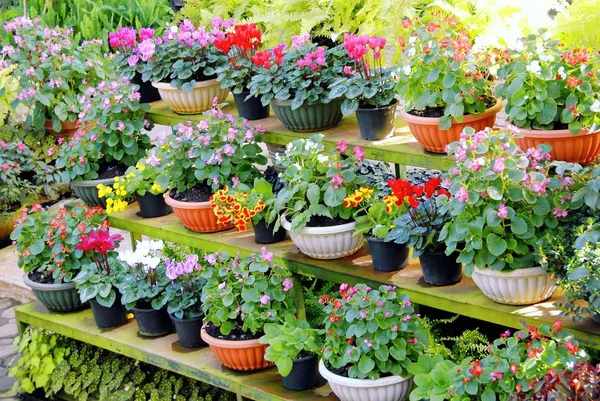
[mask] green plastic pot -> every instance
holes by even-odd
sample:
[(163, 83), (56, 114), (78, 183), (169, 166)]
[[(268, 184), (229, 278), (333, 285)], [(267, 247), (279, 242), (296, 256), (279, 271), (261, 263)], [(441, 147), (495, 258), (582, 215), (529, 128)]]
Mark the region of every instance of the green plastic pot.
[(274, 112), (278, 118), (288, 130), (299, 132), (312, 132), (321, 131), (336, 126), (342, 119), (341, 107), (342, 99), (336, 99), (332, 100), (328, 103), (318, 103), (309, 105), (305, 104), (293, 111), (291, 107), (292, 100), (284, 100), (272, 99), (271, 104)]
[(86, 308), (89, 304), (81, 302), (79, 295), (73, 283), (49, 284), (44, 284), (35, 282), (29, 279), (28, 274), (24, 278), (24, 284), (31, 288), (37, 299), (51, 311), (56, 312), (72, 312)]
[(114, 182), (114, 178), (107, 178), (109, 179), (87, 180), (79, 181), (75, 182), (71, 182), (71, 188), (74, 193), (77, 197), (81, 199), (89, 206), (99, 206), (106, 207), (106, 203), (104, 198), (99, 198), (97, 186), (101, 184), (106, 185), (112, 185)]

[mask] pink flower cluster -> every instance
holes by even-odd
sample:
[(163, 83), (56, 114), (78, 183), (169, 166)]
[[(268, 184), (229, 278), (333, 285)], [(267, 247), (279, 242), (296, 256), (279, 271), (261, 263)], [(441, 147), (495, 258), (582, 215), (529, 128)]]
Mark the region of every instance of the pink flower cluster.
[(297, 64), (299, 68), (307, 67), (314, 71), (316, 71), (321, 66), (325, 64), (325, 47), (319, 47), (315, 50), (307, 54), (301, 59), (297, 60)]
[(162, 38), (156, 39), (156, 44), (160, 44), (172, 41), (176, 41), (186, 46), (191, 47), (198, 44), (203, 48), (207, 47), (210, 44), (214, 43), (215, 39), (223, 39), (225, 36), (225, 30), (234, 25), (234, 19), (224, 21), (219, 17), (215, 17), (212, 22), (212, 31), (207, 31), (205, 27), (197, 27), (189, 20), (184, 20), (180, 25), (175, 28), (170, 29), (166, 31)]
[(195, 271), (203, 269), (203, 266), (198, 263), (199, 259), (198, 255), (194, 254), (187, 254), (184, 262), (178, 262), (172, 259), (165, 259), (166, 267), (167, 265), (166, 274), (170, 280), (174, 280), (181, 276), (192, 274)]
[(350, 34), (344, 34), (344, 47), (352, 60), (361, 61), (366, 54), (371, 50), (373, 51), (373, 58), (376, 60), (381, 58), (381, 50), (386, 46), (386, 39), (383, 37), (364, 35), (358, 36)]

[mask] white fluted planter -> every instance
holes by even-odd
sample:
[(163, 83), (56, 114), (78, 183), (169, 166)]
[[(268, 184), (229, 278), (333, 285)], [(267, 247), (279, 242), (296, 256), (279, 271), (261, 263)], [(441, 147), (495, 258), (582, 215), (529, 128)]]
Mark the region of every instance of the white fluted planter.
[(152, 82), (152, 86), (158, 89), (161, 97), (173, 111), (179, 114), (197, 114), (205, 111), (211, 109), (214, 97), (218, 98), (219, 103), (225, 101), (229, 93), (229, 89), (222, 89), (219, 82), (215, 79), (197, 82), (194, 88), (191, 92), (185, 92), (167, 83), (159, 82)]
[(487, 297), (498, 303), (513, 305), (529, 305), (541, 302), (551, 297), (556, 288), (556, 280), (553, 278), (540, 267), (535, 267), (520, 269), (510, 272), (495, 271), (488, 269), (482, 269), (475, 267), (472, 278), (476, 284)]
[(306, 227), (298, 232), (291, 231), (291, 225), (282, 215), (281, 224), (289, 233), (290, 237), (294, 243), (300, 250), (304, 254), (312, 258), (325, 260), (342, 258), (353, 254), (359, 250), (363, 243), (363, 235), (353, 236), (355, 228), (355, 222), (329, 227)]
[(322, 359), (319, 363), (319, 372), (328, 382), (332, 390), (341, 401), (403, 401), (407, 399), (409, 394), (413, 387), (413, 378), (396, 376), (387, 377), (374, 380), (366, 379), (353, 379), (337, 375), (329, 371), (325, 366)]

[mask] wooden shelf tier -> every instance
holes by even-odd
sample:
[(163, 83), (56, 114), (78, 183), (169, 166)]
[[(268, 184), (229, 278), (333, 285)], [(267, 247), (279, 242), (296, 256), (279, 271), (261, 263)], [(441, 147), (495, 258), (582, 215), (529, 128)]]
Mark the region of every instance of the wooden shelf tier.
[[(418, 261), (413, 260), (408, 267), (398, 272), (380, 272), (373, 269), (371, 259), (366, 247), (350, 257), (328, 261), (312, 259), (302, 254), (291, 241), (287, 241), (267, 246), (268, 250), (273, 252), (275, 261), (285, 266), (296, 275), (315, 277), (337, 283), (365, 283), (371, 286), (394, 284), (403, 293), (409, 295), (414, 303), (505, 326), (520, 329), (526, 324), (551, 324), (558, 318), (560, 313), (553, 303), (561, 299), (561, 294), (556, 294), (546, 302), (530, 306), (513, 306), (498, 304), (485, 297), (470, 278), (464, 277), (460, 283), (450, 286), (438, 287), (429, 285), (424, 282)], [(136, 215), (138, 208), (134, 202), (125, 211), (111, 214), (109, 218), (112, 227), (130, 231), (136, 239), (143, 235), (194, 247), (210, 252), (221, 250), (233, 253), (240, 252), (245, 255), (255, 252), (260, 252), (261, 245), (254, 242), (254, 233), (250, 230), (240, 233), (233, 229), (217, 233), (203, 234), (193, 232), (183, 227), (174, 214), (152, 219), (145, 219)], [(563, 326), (574, 334), (581, 343), (589, 347), (600, 349), (600, 330), (590, 319), (578, 324), (563, 318)]]
[(20, 325), (30, 325), (41, 328), (132, 358), (238, 394), (238, 400), (247, 399), (265, 401), (309, 400), (332, 401), (337, 400), (327, 385), (320, 388), (298, 392), (286, 390), (282, 385), (280, 376), (275, 367), (252, 373), (241, 373), (224, 368), (208, 347), (193, 349), (184, 348), (179, 345), (176, 333), (159, 338), (150, 339), (139, 336), (137, 325), (133, 320), (117, 328), (100, 329), (96, 325), (90, 309), (71, 313), (51, 313), (38, 300), (16, 308), (15, 315)]
[[(368, 141), (361, 139), (355, 115), (344, 117), (339, 125), (333, 128), (321, 132), (325, 135), (325, 145), (330, 148), (335, 146), (339, 141), (344, 140), (351, 146), (360, 145), (363, 149), (367, 158), (402, 165), (407, 165), (446, 171), (456, 164), (449, 156), (442, 154), (436, 154), (425, 151), (412, 135), (403, 120), (397, 118), (395, 136), (379, 141)], [(266, 131), (264, 138), (265, 143), (283, 145), (300, 138), (308, 138), (315, 133), (298, 133), (287, 130), (271, 111), (271, 117), (250, 122), (255, 125), (260, 124)], [(151, 108), (148, 114), (148, 118), (157, 124), (172, 126), (176, 124), (191, 121), (197, 122), (205, 118), (204, 114), (188, 115), (179, 115), (170, 110), (164, 101), (151, 102)], [(237, 110), (233, 104), (233, 98), (230, 96), (228, 105), (223, 108), (224, 112), (237, 115)]]

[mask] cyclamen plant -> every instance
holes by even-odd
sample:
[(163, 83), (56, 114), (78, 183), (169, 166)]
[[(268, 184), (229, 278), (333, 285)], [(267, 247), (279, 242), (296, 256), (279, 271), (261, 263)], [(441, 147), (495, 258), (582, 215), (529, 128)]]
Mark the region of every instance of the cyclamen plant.
[(382, 37), (364, 35), (360, 36), (344, 34), (344, 47), (349, 57), (353, 62), (353, 66), (348, 65), (343, 68), (344, 76), (335, 79), (330, 87), (331, 91), (329, 95), (331, 99), (345, 97), (340, 110), (345, 114), (351, 114), (359, 107), (384, 107), (396, 102), (395, 93), (396, 81), (390, 70), (385, 70), (381, 53), (386, 45), (386, 39)]
[(506, 111), (510, 122), (521, 128), (542, 130), (561, 129), (567, 128), (575, 135), (583, 129), (594, 131), (600, 127), (600, 58), (597, 53), (584, 48), (566, 49), (556, 40), (550, 39), (548, 33), (543, 31), (523, 38), (515, 49), (495, 50), (496, 61), (500, 63), (498, 77), (503, 80), (496, 88), (497, 95), (506, 99)]
[(265, 165), (267, 161), (258, 144), (261, 140), (264, 131), (260, 126), (256, 127), (249, 124), (247, 120), (224, 113), (216, 107), (207, 113), (209, 117), (194, 125), (190, 122), (174, 126), (173, 133), (162, 140), (160, 147), (155, 154), (161, 161), (161, 173), (155, 181), (162, 187), (174, 190), (178, 193), (182, 193), (191, 188), (198, 186), (209, 186), (213, 192), (224, 186), (232, 187), (240, 183), (251, 183), (255, 177), (260, 177), (260, 172), (256, 166)]
[(261, 337), (265, 323), (283, 323), (287, 314), (294, 314), (295, 310), (291, 291), (294, 285), (291, 277), (291, 273), (282, 266), (273, 262), (273, 254), (262, 247), (261, 254), (254, 254), (248, 257), (241, 257), (239, 254), (232, 258), (227, 252), (219, 252), (206, 255), (205, 259), (209, 266), (203, 271), (202, 275), (207, 281), (202, 292), (202, 307), (205, 317), (204, 322), (218, 328), (221, 334), (227, 335), (233, 331), (238, 330), (255, 338)]
[(358, 284), (354, 287), (343, 283), (340, 287), (340, 298), (329, 298), (326, 294), (318, 301), (324, 305), (325, 311), (328, 315), (325, 322), (326, 335), (324, 344), (323, 359), (328, 369), (340, 375), (358, 379), (376, 379), (387, 376), (408, 376), (408, 366), (417, 360), (427, 342), (427, 334), (408, 297), (399, 295), (394, 286), (382, 286), (378, 289), (372, 289), (364, 284)]
[(108, 38), (109, 44), (112, 50), (117, 52), (112, 62), (117, 68), (119, 76), (126, 77), (131, 80), (136, 74), (140, 74), (142, 69), (143, 63), (147, 62), (153, 55), (156, 47), (154, 39), (155, 30), (151, 28), (141, 28), (137, 30), (133, 28), (121, 27), (115, 32), (109, 33)]
[(206, 281), (202, 276), (202, 272), (204, 268), (203, 264), (199, 263), (199, 256), (196, 254), (188, 254), (183, 257), (183, 260), (165, 259), (166, 267), (166, 275), (172, 281), (166, 288), (164, 295), (167, 300), (167, 312), (179, 319), (189, 319), (198, 317), (203, 315), (202, 310), (202, 304), (200, 300), (202, 289)]
[[(319, 216), (330, 218), (350, 219), (352, 215), (352, 209), (344, 206), (344, 202), (347, 196), (366, 182), (367, 176), (358, 174), (361, 164), (364, 159), (364, 152), (360, 146), (355, 146), (352, 154), (348, 154), (349, 147), (346, 142), (342, 141), (338, 143), (336, 148), (331, 150), (328, 154), (324, 152), (323, 134), (317, 134), (308, 139), (299, 139), (288, 144), (284, 155), (278, 155), (278, 161), (285, 169), (281, 176), (284, 187), (275, 198), (267, 221), (274, 221), (281, 214), (291, 223), (291, 231), (298, 231), (310, 224), (312, 218)], [(274, 230), (278, 229), (280, 223), (277, 219)]]
[(424, 110), (429, 110), (428, 117), (440, 117), (440, 129), (446, 130), (451, 127), (453, 119), (461, 123), (465, 115), (474, 115), (482, 113), (496, 103), (491, 89), (492, 83), (489, 76), (490, 57), (480, 56), (473, 53), (471, 40), (468, 33), (457, 21), (456, 16), (449, 16), (441, 12), (435, 12), (427, 24), (418, 20), (405, 19), (402, 23), (408, 34), (398, 40), (402, 50), (402, 57), (397, 71), (398, 77), (397, 92), (406, 102), (405, 108), (410, 114), (422, 115)]
[[(451, 169), (446, 178), (451, 184), (450, 191), (452, 198), (439, 209), (443, 213), (448, 212), (451, 217), (440, 232), (439, 239), (445, 242), (447, 256), (458, 249), (460, 255), (457, 261), (464, 264), (466, 274), (470, 275), (475, 267), (497, 270), (511, 270), (534, 266), (534, 246), (546, 229), (554, 229), (559, 223), (559, 219), (567, 216), (570, 210), (579, 207), (583, 202), (573, 200), (572, 196), (582, 184), (577, 173), (571, 173), (563, 167), (563, 175), (549, 176), (550, 158), (548, 144), (522, 151), (516, 145), (511, 130), (487, 129), (477, 132), (468, 126), (461, 134), (460, 141), (449, 145), (449, 153), (453, 155), (458, 166)], [(554, 165), (560, 166), (565, 164), (555, 162)]]
[(425, 398), (432, 400), (473, 401), (501, 401), (516, 400), (520, 401), (536, 399), (532, 397), (543, 392), (546, 385), (545, 376), (552, 371), (559, 375), (570, 372), (579, 363), (585, 362), (589, 357), (570, 333), (562, 332), (561, 321), (556, 321), (551, 327), (545, 326), (538, 328), (529, 325), (526, 331), (519, 331), (512, 335), (508, 330), (490, 346), (489, 355), (480, 360), (465, 359), (458, 364), (439, 356), (422, 355), (417, 362), (409, 366), (409, 372), (415, 375), (416, 388), (410, 395), (410, 401), (419, 401)]

